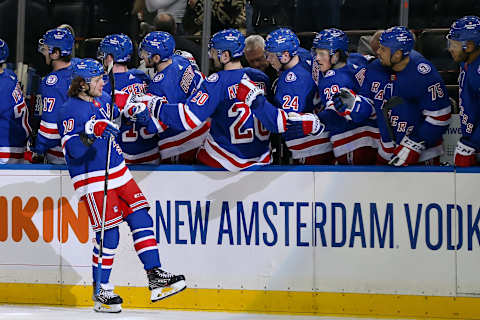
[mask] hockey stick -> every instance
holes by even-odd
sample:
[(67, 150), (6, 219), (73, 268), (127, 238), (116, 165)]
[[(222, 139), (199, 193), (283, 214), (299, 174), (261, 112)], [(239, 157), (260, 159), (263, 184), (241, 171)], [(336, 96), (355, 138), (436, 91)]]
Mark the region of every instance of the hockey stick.
[[(103, 249), (103, 245), (105, 228), (105, 221), (107, 204), (108, 186), (109, 170), (111, 154), (111, 148), (113, 137), (109, 134), (107, 153), (105, 172), (104, 193), (102, 209), (102, 213), (101, 230), (98, 256), (97, 263), (97, 280), (96, 284), (95, 293), (97, 296), (100, 292), (100, 288), (102, 271)], [(108, 74), (111, 87), (111, 103), (109, 107), (109, 120), (113, 122), (114, 102), (115, 86), (115, 82), (113, 70), (113, 59), (108, 68)]]
[(382, 113), (384, 122), (385, 122), (388, 133), (393, 143), (394, 142), (395, 144), (395, 137), (392, 126), (390, 121), (389, 112), (390, 111), (396, 107), (405, 103), (404, 99), (398, 96), (392, 96), (382, 107)]

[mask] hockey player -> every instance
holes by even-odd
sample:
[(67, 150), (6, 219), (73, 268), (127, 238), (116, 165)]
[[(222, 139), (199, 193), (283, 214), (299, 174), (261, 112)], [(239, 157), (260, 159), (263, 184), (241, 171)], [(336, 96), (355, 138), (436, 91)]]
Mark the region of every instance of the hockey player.
[(286, 124), (286, 112), (275, 108), (260, 107), (256, 112), (257, 117), (254, 117), (250, 105), (253, 97), (264, 91), (254, 85), (255, 93), (246, 97), (250, 91), (244, 89), (240, 94), (237, 89), (242, 79), (252, 79), (260, 88), (266, 88), (268, 84), (268, 77), (263, 73), (255, 69), (242, 67), (240, 60), (243, 54), (244, 44), (244, 37), (237, 29), (227, 29), (213, 35), (209, 43), (209, 53), (218, 72), (211, 75), (201, 84), (196, 92), (188, 98), (186, 103), (172, 104), (162, 104), (157, 97), (149, 101), (149, 107), (152, 111), (153, 115), (170, 127), (179, 130), (192, 130), (199, 127), (210, 117), (211, 121), (211, 129), (202, 148), (196, 157), (203, 163), (212, 167), (224, 168), (230, 171), (238, 171), (252, 166), (269, 164), (271, 160), (269, 142), (269, 131), (276, 132), (284, 132)]
[(28, 121), (28, 110), (20, 86), (14, 73), (3, 67), (9, 55), (8, 45), (4, 40), (0, 39), (0, 101), (2, 101), (0, 108), (0, 164), (13, 163), (23, 163), (25, 148), (27, 140), (31, 134), (31, 130)]
[[(106, 36), (100, 43), (97, 54), (97, 58), (102, 61), (105, 67), (113, 63), (113, 70), (116, 94), (116, 103), (119, 108), (124, 108), (129, 96), (134, 95), (145, 94), (150, 80), (144, 72), (134, 69), (128, 70), (127, 64), (131, 57), (133, 49), (133, 44), (129, 37), (123, 34), (114, 34)], [(160, 158), (158, 143), (157, 129), (153, 132), (149, 132), (146, 127), (139, 127), (138, 123), (124, 119), (120, 127), (120, 135), (117, 139), (122, 150), (126, 164), (159, 164)], [(105, 83), (104, 90), (109, 96), (111, 93), (111, 85), (106, 74), (104, 78)]]
[(350, 62), (348, 58), (348, 37), (342, 30), (332, 28), (324, 30), (317, 34), (312, 44), (312, 54), (323, 76), (319, 78), (318, 89), (322, 103), (326, 108), (317, 114), (319, 118), (325, 125), (330, 134), (330, 140), (332, 144), (336, 164), (347, 165), (364, 165), (375, 164), (379, 137), (379, 131), (373, 118), (357, 123), (348, 120), (337, 113), (333, 105), (334, 95), (340, 93), (341, 88), (358, 92), (365, 73), (365, 68)]
[(460, 64), (459, 87), (459, 102), (462, 136), (457, 144), (455, 152), (455, 165), (461, 167), (467, 167), (479, 164), (476, 157), (480, 151), (480, 116), (479, 116), (480, 104), (480, 18), (476, 16), (467, 16), (455, 21), (452, 25), (447, 36), (448, 42), (448, 49), (454, 61)]
[[(116, 249), (119, 242), (119, 223), (126, 221), (132, 233), (135, 249), (147, 273), (152, 302), (163, 299), (186, 288), (184, 276), (171, 274), (161, 269), (157, 245), (154, 234), (152, 217), (148, 214), (149, 204), (125, 164), (121, 149), (115, 139), (111, 147), (111, 155), (109, 165), (107, 211), (106, 209), (103, 257), (101, 273), (101, 279), (97, 279), (98, 253), (98, 245), (100, 241), (102, 220), (104, 177), (109, 137), (119, 134), (118, 126), (108, 120), (110, 111), (109, 97), (102, 93), (104, 68), (98, 61), (91, 59), (84, 59), (74, 66), (72, 82), (68, 92), (69, 99), (60, 107), (58, 125), (60, 132), (63, 150), (74, 188), (86, 205), (93, 230), (96, 234), (96, 243), (93, 250), (93, 290), (97, 281), (101, 282), (99, 294), (94, 293), (94, 310), (101, 312), (121, 312), (122, 298), (113, 292), (113, 285), (108, 283)], [(144, 126), (151, 122), (148, 111), (143, 104), (130, 104), (121, 112), (126, 116), (133, 117)], [(115, 106), (114, 113), (115, 118), (119, 116), (119, 111)]]
[(48, 163), (57, 164), (64, 164), (65, 162), (60, 143), (60, 137), (57, 126), (58, 113), (57, 109), (66, 101), (68, 88), (71, 80), (72, 69), (71, 64), (71, 55), (74, 42), (73, 36), (68, 29), (61, 28), (48, 30), (43, 37), (39, 41), (38, 50), (45, 58), (45, 62), (54, 70), (41, 81), (37, 101), (36, 110), (41, 118), (40, 125), (34, 146), (32, 149), (37, 154), (45, 155)]
[(448, 95), (442, 79), (432, 64), (417, 52), (413, 50), (414, 40), (412, 33), (404, 27), (392, 27), (381, 34), (378, 52), (378, 59), (368, 65), (360, 93), (364, 98), (352, 95), (348, 100), (352, 103), (337, 103), (337, 110), (355, 122), (360, 124), (375, 113), (381, 137), (377, 163), (401, 166), (416, 164), (439, 165), (439, 156), (443, 153), (442, 142), (442, 135), (448, 127), (451, 111)]
[[(202, 78), (201, 73), (195, 70), (194, 66), (185, 58), (174, 53), (175, 49), (175, 41), (170, 33), (159, 31), (155, 31), (146, 35), (140, 45), (140, 57), (144, 60), (147, 67), (153, 67), (156, 72), (148, 88), (148, 92), (153, 95), (160, 97), (165, 104), (185, 103), (186, 99), (195, 91)], [(163, 132), (159, 133), (159, 146), (162, 163), (169, 164), (195, 164), (197, 151), (206, 138), (210, 125), (207, 121), (195, 129), (187, 131), (168, 128)]]
[[(297, 52), (299, 48), (299, 42), (298, 37), (290, 30), (283, 27), (272, 32), (267, 36), (265, 48), (268, 62), (276, 69), (281, 72), (274, 88), (273, 105), (287, 112), (304, 113), (312, 113), (314, 108), (314, 98), (316, 91), (316, 87), (311, 75), (311, 70), (307, 69), (301, 62)], [(329, 140), (329, 132), (323, 132), (318, 135), (309, 135), (305, 136), (301, 130), (298, 135), (289, 130), (284, 136), (287, 146), (291, 152), (294, 163), (299, 164), (331, 164), (333, 159), (332, 146)]]

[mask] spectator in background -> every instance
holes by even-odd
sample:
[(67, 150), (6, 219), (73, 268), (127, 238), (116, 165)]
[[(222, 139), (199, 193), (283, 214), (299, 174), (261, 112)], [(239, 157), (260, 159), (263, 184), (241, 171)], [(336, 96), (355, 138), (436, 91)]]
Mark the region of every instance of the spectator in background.
[(170, 33), (173, 37), (176, 45), (176, 49), (188, 52), (192, 55), (194, 59), (196, 64), (201, 61), (201, 47), (193, 41), (186, 38), (180, 35), (177, 35), (177, 28), (179, 24), (176, 22), (175, 18), (172, 14), (168, 13), (158, 13), (154, 19), (154, 27), (156, 31), (162, 31)]
[[(212, 9), (211, 32), (215, 33), (221, 30), (231, 28), (235, 28), (245, 33), (246, 23), (246, 13), (245, 9), (246, 5), (246, 0), (212, 0)], [(185, 12), (183, 22), (186, 33), (195, 34), (201, 31), (203, 23), (204, 0), (188, 0), (188, 5)]]
[(294, 10), (293, 0), (250, 0), (253, 7), (253, 11), (252, 22), (255, 33), (268, 33), (276, 29), (280, 26), (291, 26), (291, 18), (288, 14)]
[(379, 48), (380, 44), (379, 39), (384, 30), (382, 29), (381, 29), (376, 31), (373, 35), (365, 35), (360, 37), (358, 45), (357, 52), (363, 55), (368, 56), (376, 57), (378, 53), (376, 53)]
[(342, 1), (340, 0), (298, 0), (295, 15), (295, 30), (298, 32), (322, 30), (326, 28), (337, 27), (340, 23), (340, 8)]
[(177, 25), (176, 28), (178, 34), (183, 34), (183, 27), (182, 22), (186, 7), (187, 3), (187, 0), (135, 0), (134, 6), (133, 10), (136, 14), (139, 21), (143, 21), (151, 25), (154, 25), (154, 20), (157, 14), (166, 12), (171, 13), (175, 20)]

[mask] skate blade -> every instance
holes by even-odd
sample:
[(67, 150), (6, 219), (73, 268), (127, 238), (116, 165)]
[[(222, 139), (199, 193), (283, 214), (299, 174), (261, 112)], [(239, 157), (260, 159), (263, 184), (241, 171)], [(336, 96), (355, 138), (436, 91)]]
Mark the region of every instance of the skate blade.
[(121, 306), (121, 304), (117, 304), (109, 305), (103, 304), (99, 302), (95, 302), (94, 307), (94, 311), (102, 313), (118, 313), (122, 311)]
[(160, 288), (155, 289), (151, 291), (151, 301), (154, 302), (158, 301), (173, 295), (182, 291), (186, 288), (186, 285), (185, 280), (181, 280), (171, 285), (171, 286)]

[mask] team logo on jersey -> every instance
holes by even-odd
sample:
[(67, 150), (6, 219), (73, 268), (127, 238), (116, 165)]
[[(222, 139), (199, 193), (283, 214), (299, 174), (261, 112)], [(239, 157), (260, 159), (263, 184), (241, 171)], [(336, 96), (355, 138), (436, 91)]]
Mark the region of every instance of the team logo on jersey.
[(58, 77), (55, 75), (51, 75), (47, 77), (46, 82), (47, 85), (53, 85), (58, 82)]
[(135, 79), (135, 76), (132, 74), (129, 75), (129, 80)]
[(329, 77), (335, 75), (335, 71), (333, 70), (328, 70), (325, 75), (324, 77)]
[(208, 82), (214, 82), (218, 81), (219, 77), (217, 73), (215, 73), (211, 75), (206, 79)]
[(424, 63), (420, 63), (417, 67), (418, 72), (422, 74), (426, 74), (430, 72), (431, 71), (431, 67), (428, 64)]
[(296, 73), (290, 72), (289, 72), (286, 77), (285, 80), (287, 82), (293, 82), (297, 80), (297, 78), (295, 74)]
[(159, 82), (164, 78), (164, 74), (162, 73), (160, 73), (154, 76), (156, 77), (153, 78), (153, 82)]

